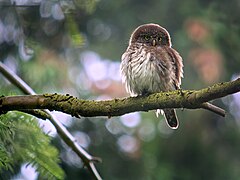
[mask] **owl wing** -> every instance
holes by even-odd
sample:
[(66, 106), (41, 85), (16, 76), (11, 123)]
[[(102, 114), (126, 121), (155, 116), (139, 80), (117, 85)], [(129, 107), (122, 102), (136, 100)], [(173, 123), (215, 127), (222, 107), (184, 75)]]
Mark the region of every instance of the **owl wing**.
[(172, 48), (171, 47), (167, 47), (166, 50), (167, 50), (167, 54), (172, 58), (169, 58), (173, 61), (172, 62), (173, 67), (172, 65), (173, 70), (175, 73), (175, 77), (174, 82), (175, 80), (176, 89), (179, 89), (181, 84), (181, 78), (183, 78), (183, 62), (182, 58), (178, 52)]
[(129, 47), (124, 54), (123, 52), (122, 58), (121, 56), (120, 72), (122, 77), (122, 81), (125, 85), (125, 87), (128, 93), (131, 93), (129, 94), (134, 95), (134, 93), (131, 89), (129, 81), (130, 82), (132, 82), (132, 76), (130, 76), (131, 72), (131, 66), (129, 65), (131, 60), (131, 54), (129, 50)]
[(130, 59), (130, 58), (127, 51), (124, 53), (123, 54), (121, 58), (120, 71), (122, 78), (122, 82), (125, 84), (127, 80), (127, 75), (128, 67), (127, 65)]

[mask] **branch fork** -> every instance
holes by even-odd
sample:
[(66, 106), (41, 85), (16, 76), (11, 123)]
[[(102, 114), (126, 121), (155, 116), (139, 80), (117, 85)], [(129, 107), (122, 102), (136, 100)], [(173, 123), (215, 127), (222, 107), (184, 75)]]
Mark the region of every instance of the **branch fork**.
[(224, 117), (226, 113), (223, 109), (208, 102), (240, 91), (240, 78), (233, 81), (216, 84), (210, 87), (204, 89), (198, 90), (179, 90), (168, 92), (157, 93), (146, 96), (131, 97), (120, 99), (116, 99), (104, 101), (94, 101), (78, 99), (68, 94), (64, 95), (58, 94), (50, 94), (36, 95), (34, 91), (22, 80), (12, 72), (5, 65), (0, 62), (0, 71), (6, 78), (20, 89), (26, 94), (30, 94), (31, 95), (19, 96), (12, 96), (0, 97), (0, 114), (12, 110), (18, 110), (26, 112), (45, 119), (49, 119), (55, 127), (60, 136), (68, 146), (72, 148), (75, 153), (80, 157), (95, 179), (102, 179), (95, 167), (95, 162), (101, 162), (100, 158), (94, 157), (88, 154), (82, 147), (78, 145), (75, 139), (60, 122), (55, 119), (51, 114), (49, 110), (55, 110), (63, 112), (79, 118), (81, 116), (87, 117), (102, 116), (112, 117), (113, 116), (118, 116), (137, 111), (145, 111), (168, 108), (176, 108), (195, 109), (202, 108), (213, 112)]

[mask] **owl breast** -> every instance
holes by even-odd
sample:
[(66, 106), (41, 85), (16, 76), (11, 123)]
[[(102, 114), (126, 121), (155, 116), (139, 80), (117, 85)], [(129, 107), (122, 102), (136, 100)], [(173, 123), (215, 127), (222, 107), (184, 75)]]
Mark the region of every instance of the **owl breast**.
[[(121, 71), (124, 84), (125, 82), (126, 90), (132, 95), (140, 95), (157, 92), (164, 91), (175, 90), (174, 81), (175, 75), (172, 69), (172, 64), (167, 60), (168, 56), (161, 54), (161, 50), (155, 51), (158, 49), (146, 49), (143, 45), (142, 47), (134, 48), (132, 50), (131, 46), (122, 56)], [(158, 52), (158, 54), (155, 53)], [(160, 57), (159, 55), (160, 52)]]

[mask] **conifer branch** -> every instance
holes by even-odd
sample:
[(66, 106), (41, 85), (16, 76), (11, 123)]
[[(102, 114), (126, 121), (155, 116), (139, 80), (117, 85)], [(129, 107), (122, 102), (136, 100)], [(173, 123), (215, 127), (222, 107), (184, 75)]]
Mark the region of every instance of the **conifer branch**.
[[(51, 114), (49, 110), (42, 110), (42, 111), (34, 109), (22, 109), (21, 111), (34, 115), (43, 119), (49, 119), (56, 129), (59, 135), (62, 139), (82, 160), (84, 164), (88, 169), (92, 175), (95, 179), (100, 180), (102, 179), (97, 170), (94, 163), (97, 162), (101, 162), (101, 159), (97, 157), (94, 157), (89, 154), (78, 144), (76, 140), (64, 126)], [(23, 80), (14, 73), (7, 67), (1, 62), (0, 63), (0, 73), (1, 73), (13, 84), (20, 89), (23, 93), (31, 95), (34, 95), (35, 93), (30, 86), (26, 84)], [(1, 108), (0, 110), (0, 114), (1, 114)], [(2, 111), (4, 113), (7, 111)]]

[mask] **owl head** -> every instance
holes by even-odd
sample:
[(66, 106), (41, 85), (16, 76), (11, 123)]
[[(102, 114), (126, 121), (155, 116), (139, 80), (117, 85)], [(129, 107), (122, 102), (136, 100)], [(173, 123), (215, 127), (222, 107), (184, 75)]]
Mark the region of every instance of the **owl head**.
[(171, 47), (171, 39), (169, 34), (166, 29), (162, 27), (157, 24), (149, 23), (151, 24), (146, 24), (142, 25), (135, 29), (131, 36), (129, 44), (137, 43), (141, 43), (150, 46), (166, 46)]

